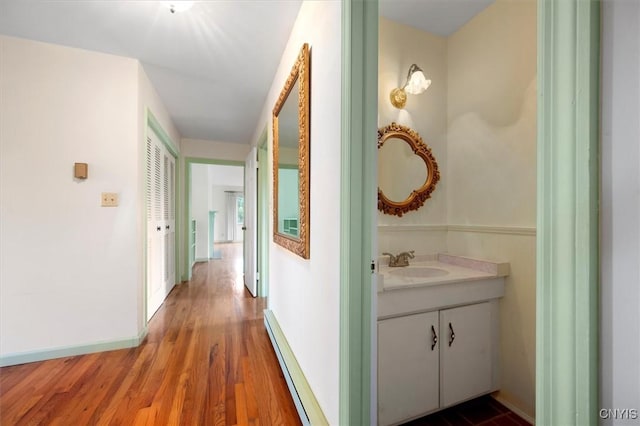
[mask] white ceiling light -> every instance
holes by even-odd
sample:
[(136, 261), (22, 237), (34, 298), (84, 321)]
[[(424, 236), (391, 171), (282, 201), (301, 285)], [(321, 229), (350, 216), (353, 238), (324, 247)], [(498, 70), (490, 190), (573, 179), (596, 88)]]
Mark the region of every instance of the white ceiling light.
[(164, 2), (167, 6), (171, 13), (182, 12), (189, 10), (193, 6), (194, 2), (195, 1), (174, 0), (170, 1), (166, 1)]

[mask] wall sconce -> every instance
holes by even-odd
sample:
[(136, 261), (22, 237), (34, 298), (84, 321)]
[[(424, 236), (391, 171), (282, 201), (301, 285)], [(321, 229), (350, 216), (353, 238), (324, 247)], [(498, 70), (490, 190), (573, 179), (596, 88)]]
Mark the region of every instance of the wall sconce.
[(391, 91), (390, 95), (390, 99), (393, 106), (400, 109), (405, 107), (407, 97), (407, 93), (412, 94), (419, 94), (424, 92), (431, 84), (431, 80), (426, 78), (421, 68), (414, 64), (412, 64), (409, 69), (406, 82), (402, 88), (396, 88)]

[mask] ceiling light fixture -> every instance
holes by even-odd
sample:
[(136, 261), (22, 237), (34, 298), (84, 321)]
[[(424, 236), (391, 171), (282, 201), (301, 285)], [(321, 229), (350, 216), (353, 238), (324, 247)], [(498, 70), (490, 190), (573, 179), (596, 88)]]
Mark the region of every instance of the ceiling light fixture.
[(402, 88), (396, 88), (391, 91), (390, 99), (393, 106), (400, 109), (405, 107), (407, 97), (407, 93), (415, 95), (422, 93), (431, 85), (431, 80), (426, 78), (421, 68), (414, 64), (412, 64), (408, 72), (406, 82)]
[(174, 1), (169, 1), (165, 2), (171, 13), (182, 12), (189, 10), (193, 6), (194, 2), (193, 1), (173, 0)]

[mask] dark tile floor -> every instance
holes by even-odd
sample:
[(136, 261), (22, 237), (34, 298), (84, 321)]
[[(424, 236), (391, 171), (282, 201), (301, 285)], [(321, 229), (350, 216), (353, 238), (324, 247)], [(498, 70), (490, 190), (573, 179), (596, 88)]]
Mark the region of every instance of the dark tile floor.
[(405, 424), (404, 426), (531, 426), (528, 422), (518, 416), (489, 396), (484, 396), (427, 416), (417, 419)]

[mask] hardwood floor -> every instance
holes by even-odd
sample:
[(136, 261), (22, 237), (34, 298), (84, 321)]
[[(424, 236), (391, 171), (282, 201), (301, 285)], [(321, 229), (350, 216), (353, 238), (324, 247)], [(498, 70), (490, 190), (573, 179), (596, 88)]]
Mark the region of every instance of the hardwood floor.
[(140, 347), (0, 368), (0, 425), (296, 425), (300, 422), (263, 324), (264, 300), (252, 298), (242, 284), (242, 247), (238, 244), (220, 245), (223, 259), (195, 265), (193, 279), (176, 287), (149, 323), (149, 334)]

